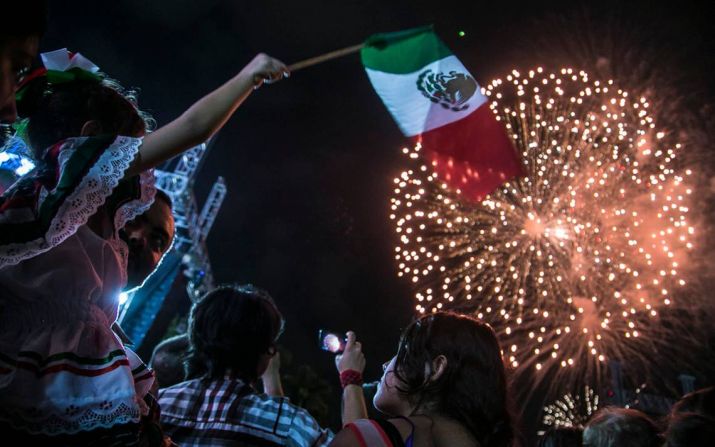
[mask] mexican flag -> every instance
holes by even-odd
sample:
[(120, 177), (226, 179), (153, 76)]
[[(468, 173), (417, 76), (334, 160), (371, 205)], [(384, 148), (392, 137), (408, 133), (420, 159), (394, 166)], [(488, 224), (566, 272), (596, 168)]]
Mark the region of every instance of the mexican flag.
[(468, 198), (479, 201), (502, 184), (522, 173), (521, 162), (502, 124), (496, 120), (476, 80), (435, 34), (431, 26), (404, 31), (374, 35), (367, 40), (361, 51), (361, 59), (372, 84), (405, 136), (422, 145), (422, 154), (430, 161), (436, 174), (451, 187), (459, 190)]

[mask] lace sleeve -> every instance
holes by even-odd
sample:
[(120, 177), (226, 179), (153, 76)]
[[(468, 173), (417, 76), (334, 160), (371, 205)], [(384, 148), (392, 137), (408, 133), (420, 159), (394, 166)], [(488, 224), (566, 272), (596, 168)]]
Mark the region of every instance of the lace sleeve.
[(114, 229), (118, 230), (124, 227), (126, 223), (132, 220), (136, 217), (144, 213), (153, 203), (156, 192), (154, 170), (148, 170), (143, 172), (138, 176), (139, 190), (138, 196), (119, 206), (115, 212), (114, 219)]
[[(61, 243), (76, 232), (105, 202), (117, 186), (137, 154), (142, 139), (123, 136), (71, 138), (56, 145), (56, 176), (52, 182), (37, 182), (36, 187), (26, 189), (25, 194), (31, 193), (34, 197), (13, 197), (5, 200), (0, 208), (0, 231), (13, 237), (0, 242), (0, 268), (15, 264), (49, 250)], [(115, 228), (121, 228), (127, 221), (148, 208), (153, 200), (153, 172), (141, 175), (141, 198), (122, 205), (115, 213)]]

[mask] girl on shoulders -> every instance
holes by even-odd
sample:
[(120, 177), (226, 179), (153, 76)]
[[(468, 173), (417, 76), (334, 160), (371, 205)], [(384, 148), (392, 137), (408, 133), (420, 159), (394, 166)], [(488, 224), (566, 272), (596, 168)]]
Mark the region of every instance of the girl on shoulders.
[(278, 60), (261, 53), (227, 82), (195, 103), (176, 119), (148, 135), (145, 117), (137, 108), (133, 96), (100, 73), (98, 67), (80, 55), (60, 50), (42, 55), (45, 67), (28, 75), (17, 96), (18, 114), (30, 118), (26, 133), (37, 163), (34, 170), (16, 183), (0, 197), (0, 427), (13, 433), (12, 439), (34, 441), (31, 445), (133, 445), (137, 443), (139, 417), (146, 408), (142, 399), (153, 384), (153, 375), (110, 329), (118, 310), (118, 297), (127, 280), (127, 246), (118, 236), (124, 224), (150, 207), (155, 192), (152, 168), (204, 141), (217, 132), (256, 87), (288, 76), (286, 67)]

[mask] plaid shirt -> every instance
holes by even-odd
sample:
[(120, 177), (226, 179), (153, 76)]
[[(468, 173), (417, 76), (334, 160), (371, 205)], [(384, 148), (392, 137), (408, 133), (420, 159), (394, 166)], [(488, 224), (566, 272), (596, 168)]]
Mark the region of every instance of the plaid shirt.
[(272, 397), (265, 394), (259, 394), (250, 386), (235, 378), (226, 377), (218, 380), (193, 379), (159, 391), (159, 402), (161, 410), (161, 422), (165, 432), (175, 442), (181, 446), (221, 447), (238, 446), (326, 446), (333, 439), (333, 434), (328, 430), (323, 430), (307, 411), (290, 403), (286, 397)]

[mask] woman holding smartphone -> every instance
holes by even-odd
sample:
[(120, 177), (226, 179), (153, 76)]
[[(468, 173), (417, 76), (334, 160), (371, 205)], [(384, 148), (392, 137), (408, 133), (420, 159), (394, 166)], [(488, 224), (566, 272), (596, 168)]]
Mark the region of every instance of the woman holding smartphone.
[[(497, 339), (490, 326), (471, 317), (448, 312), (439, 312), (424, 316), (415, 321), (403, 332), (396, 355), (384, 365), (384, 372), (373, 401), (376, 408), (391, 418), (386, 420), (365, 419), (366, 411), (347, 415), (343, 414), (344, 427), (335, 437), (330, 446), (343, 447), (391, 447), (456, 446), (503, 447), (515, 445), (515, 435), (508, 403), (507, 381)], [(345, 410), (361, 408), (353, 402), (362, 399), (362, 390), (347, 391), (355, 388), (365, 364), (360, 344), (352, 333), (348, 338), (347, 347), (337, 363), (344, 389)]]

